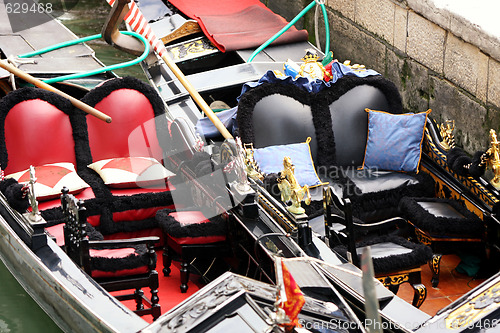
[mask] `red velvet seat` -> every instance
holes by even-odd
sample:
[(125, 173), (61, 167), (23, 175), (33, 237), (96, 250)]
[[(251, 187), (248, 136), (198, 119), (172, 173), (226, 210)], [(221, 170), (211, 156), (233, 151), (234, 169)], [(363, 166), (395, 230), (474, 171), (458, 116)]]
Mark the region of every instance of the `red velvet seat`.
[[(14, 173), (29, 169), (31, 165), (38, 167), (48, 164), (66, 162), (76, 167), (75, 145), (72, 128), (72, 120), (75, 110), (69, 101), (51, 92), (36, 88), (27, 87), (11, 92), (0, 101), (0, 130), (3, 134), (0, 140), (0, 166), (7, 176)], [(45, 200), (38, 198), (39, 208), (42, 212), (42, 216), (45, 216), (46, 211), (60, 206), (59, 195), (61, 188), (54, 188), (55, 199)], [(91, 188), (87, 188), (75, 195), (80, 199), (91, 199), (95, 197), (94, 193)], [(59, 244), (64, 243), (60, 233), (55, 233), (60, 237), (56, 237)], [(44, 184), (44, 178), (37, 174), (38, 183)]]
[(175, 254), (179, 255), (181, 266), (181, 283), (180, 288), (183, 293), (187, 291), (188, 287), (190, 261), (191, 263), (194, 258), (215, 258), (220, 256), (226, 248), (226, 221), (220, 216), (208, 217), (200, 211), (187, 209), (180, 211), (175, 211), (167, 209), (159, 211), (156, 215), (156, 218), (164, 234), (165, 244), (163, 255), (163, 259), (164, 265), (163, 272), (166, 277), (172, 272), (170, 268), (172, 259)]
[[(86, 116), (85, 123), (76, 125), (85, 128), (88, 135), (87, 146), (82, 145), (81, 153), (77, 157), (83, 163), (89, 164), (110, 158), (139, 157), (155, 158), (159, 163), (163, 161), (165, 148), (159, 144), (169, 142), (168, 127), (163, 102), (154, 89), (140, 80), (126, 77), (107, 81), (91, 91), (81, 100), (112, 117), (113, 121), (109, 124), (92, 117)], [(100, 187), (97, 196), (104, 207), (108, 207), (110, 211), (95, 218), (91, 217), (88, 221), (93, 225), (98, 225), (102, 232), (107, 235), (119, 232), (137, 232), (141, 230), (154, 228), (157, 224), (154, 219), (156, 212), (161, 209), (173, 206), (173, 200), (170, 194), (171, 185), (167, 183), (148, 187), (111, 188), (105, 185), (99, 180), (94, 183)], [(99, 177), (95, 172), (92, 177)]]

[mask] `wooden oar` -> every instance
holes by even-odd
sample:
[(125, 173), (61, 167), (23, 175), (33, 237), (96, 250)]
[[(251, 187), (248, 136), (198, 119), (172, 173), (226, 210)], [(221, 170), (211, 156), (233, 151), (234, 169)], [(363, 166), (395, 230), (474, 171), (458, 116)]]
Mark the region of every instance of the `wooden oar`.
[(40, 80), (35, 78), (27, 73), (4, 61), (0, 61), (0, 67), (6, 70), (24, 80), (38, 87), (55, 93), (67, 99), (76, 107), (108, 123), (111, 123), (112, 119), (111, 117), (92, 107), (69, 95)]
[[(106, 42), (120, 49), (125, 50), (133, 54), (140, 52), (139, 54), (143, 52), (142, 50), (133, 50), (134, 48), (129, 39), (119, 35), (118, 27), (125, 18), (125, 22), (129, 24), (134, 31), (143, 35), (149, 42), (154, 49), (161, 57), (166, 64), (205, 114), (211, 121), (223, 136), (226, 140), (233, 138), (231, 134), (198, 92), (189, 81), (173, 60), (167, 55), (167, 51), (163, 43), (156, 36), (134, 1), (126, 0), (107, 0), (113, 8), (102, 31), (102, 34)], [(126, 16), (130, 11), (134, 11), (135, 15)], [(130, 1), (130, 8), (128, 4)]]
[(233, 138), (233, 137), (221, 121), (205, 101), (188, 80), (183, 73), (175, 63), (169, 56), (165, 54), (161, 57), (167, 65), (178, 79), (194, 100), (223, 136), (225, 139), (229, 139)]

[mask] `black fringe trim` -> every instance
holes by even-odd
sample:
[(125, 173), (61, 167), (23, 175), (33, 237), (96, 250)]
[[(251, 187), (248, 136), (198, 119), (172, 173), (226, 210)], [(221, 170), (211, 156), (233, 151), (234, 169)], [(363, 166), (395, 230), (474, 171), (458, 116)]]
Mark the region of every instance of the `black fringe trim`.
[[(156, 217), (161, 229), (170, 236), (177, 238), (189, 237), (218, 236), (227, 234), (227, 224), (224, 218), (219, 215), (214, 217), (206, 218), (211, 222), (183, 225), (172, 216), (169, 214), (175, 210), (165, 209), (157, 212)], [(178, 211), (193, 211), (198, 209), (194, 208), (192, 209), (186, 208)]]
[[(424, 265), (431, 259), (433, 254), (431, 249), (424, 245), (411, 242), (401, 237), (390, 235), (383, 235), (364, 240), (356, 243), (356, 247), (359, 248), (372, 245), (379, 243), (389, 242), (411, 249), (411, 252), (404, 254), (398, 254), (392, 255), (389, 253), (384, 257), (372, 259), (375, 273), (389, 273), (407, 269), (411, 267)], [(334, 250), (342, 256), (347, 257), (347, 247), (342, 245), (334, 248)]]
[[(403, 217), (409, 220), (419, 228), (430, 233), (434, 236), (450, 236), (473, 237), (481, 238), (485, 230), (484, 224), (481, 219), (467, 209), (461, 201), (451, 199), (435, 198), (414, 198), (406, 197), (401, 199), (400, 208)], [(451, 218), (436, 216), (426, 210), (419, 205), (418, 201), (423, 202), (439, 202), (448, 204), (457, 211), (465, 217), (463, 218)]]
[[(135, 253), (123, 258), (96, 257), (94, 256), (91, 257), (91, 264), (92, 270), (96, 270), (108, 272), (113, 272), (121, 270), (129, 269), (133, 269), (149, 265), (150, 257), (148, 251), (147, 246), (143, 244), (131, 246), (135, 249)], [(123, 245), (116, 246), (112, 246), (106, 247), (108, 249), (123, 248)], [(156, 255), (154, 259), (156, 265)], [(100, 246), (99, 249), (103, 249)]]
[(351, 199), (353, 211), (353, 215), (367, 222), (384, 219), (399, 215), (399, 203), (402, 197), (435, 197), (435, 183), (432, 177), (424, 172), (412, 175), (417, 179), (418, 183), (413, 185), (406, 185), (393, 189), (382, 191), (352, 195), (352, 193), (362, 193), (355, 185), (354, 182), (349, 179), (346, 187), (343, 188), (344, 196)]

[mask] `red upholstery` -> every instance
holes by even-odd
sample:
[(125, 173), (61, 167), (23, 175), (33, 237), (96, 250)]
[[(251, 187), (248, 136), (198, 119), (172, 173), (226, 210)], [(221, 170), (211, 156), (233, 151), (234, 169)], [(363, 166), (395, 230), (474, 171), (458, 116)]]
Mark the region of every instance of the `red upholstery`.
[(226, 240), (226, 236), (225, 235), (221, 235), (219, 236), (210, 236), (190, 237), (176, 238), (169, 236), (168, 237), (172, 239), (176, 244), (181, 245), (207, 244), (212, 243), (221, 242)]
[(163, 160), (162, 152), (156, 134), (153, 107), (147, 98), (138, 91), (130, 89), (119, 89), (112, 92), (98, 103), (96, 104), (95, 108), (111, 116), (113, 120), (112, 123), (106, 123), (94, 117), (87, 117), (89, 141), (93, 161), (97, 161), (110, 158), (134, 156), (141, 157), (155, 157), (159, 162)]
[[(41, 211), (52, 208), (61, 206), (61, 202), (59, 198), (47, 201), (39, 202), (39, 210)], [(85, 200), (95, 198), (95, 196), (93, 191), (90, 187), (83, 190), (83, 191), (79, 193), (74, 195), (77, 199)]]
[(170, 215), (176, 219), (179, 223), (183, 225), (201, 223), (205, 223), (210, 222), (203, 214), (201, 211), (174, 211), (176, 212), (172, 212), (168, 215)]
[[(145, 208), (141, 208), (112, 213), (113, 219), (114, 222), (131, 221), (146, 220), (144, 219), (154, 218), (157, 211), (163, 209), (167, 208), (169, 209), (173, 209), (173, 204), (168, 206), (161, 206)], [(93, 215), (88, 217), (87, 221), (93, 226), (95, 227), (100, 225), (100, 215)]]
[[(173, 237), (167, 233), (167, 237), (174, 241), (177, 245), (200, 244), (207, 244), (212, 243), (221, 242), (226, 240), (226, 235), (205, 235), (185, 237)], [(169, 214), (183, 226), (194, 224), (211, 223), (211, 221), (205, 217), (201, 211), (176, 211)], [(171, 247), (175, 247), (175, 245), (170, 242)]]
[(96, 270), (92, 270), (92, 277), (95, 278), (107, 278), (125, 276), (131, 276), (135, 275), (144, 274), (148, 272), (148, 266), (144, 266), (134, 269), (128, 269), (120, 270), (113, 272), (102, 271)]
[[(5, 142), (7, 151), (9, 155), (8, 165), (5, 169), (5, 173), (8, 174), (28, 169), (31, 165), (39, 166), (50, 163), (61, 162), (70, 162), (75, 164), (75, 158), (74, 145), (71, 126), (68, 115), (58, 109), (53, 105), (40, 99), (34, 99), (21, 102), (14, 106), (7, 115), (5, 121)], [(47, 135), (47, 131), (50, 131), (50, 135)]]
[(159, 243), (154, 246), (163, 246), (163, 234), (162, 230), (158, 227), (159, 228), (145, 229), (129, 232), (119, 232), (108, 235), (105, 235), (105, 239), (108, 240), (118, 240), (134, 238), (146, 237), (155, 236), (160, 238), (160, 239)]
[(64, 235), (64, 223), (60, 223), (60, 224), (45, 228), (45, 229), (50, 235), (56, 239), (56, 244), (61, 247), (64, 246), (65, 242)]

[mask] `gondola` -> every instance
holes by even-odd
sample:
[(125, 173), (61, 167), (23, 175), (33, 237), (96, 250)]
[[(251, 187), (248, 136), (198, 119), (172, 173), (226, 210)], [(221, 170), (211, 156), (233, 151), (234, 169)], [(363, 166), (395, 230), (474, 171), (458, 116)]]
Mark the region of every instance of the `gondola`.
[[(457, 148), (453, 149), (455, 164), (448, 162), (453, 144), (450, 125), (441, 132), (427, 113), (420, 114), (422, 158), (413, 173), (377, 173), (374, 193), (362, 198), (348, 196), (371, 187), (361, 181), (372, 174), (357, 173), (349, 159), (338, 178), (342, 158), (361, 148), (365, 153), (367, 120), (341, 118), (368, 116), (365, 108), (385, 111), (374, 116), (401, 113), (397, 90), (379, 75), (353, 75), (366, 69), (336, 62), (338, 80), (311, 93), (309, 81), (279, 78), (287, 58), (315, 62), (322, 53), (302, 38), (267, 47), (262, 53), (254, 54), (250, 48), (221, 51), (200, 31), (207, 27), (186, 17), (194, 14), (152, 1), (138, 3), (156, 35), (165, 41), (167, 51), (205, 102), (226, 110), (238, 106), (238, 115), (230, 114), (226, 137), (218, 134), (220, 123), (210, 136), (203, 105), (184, 85), (166, 61), (150, 53), (142, 64), (151, 86), (126, 78), (90, 76), (95, 88), (89, 91), (78, 84), (60, 84), (62, 89), (112, 117), (111, 124), (124, 131), (128, 124), (119, 124), (121, 111), (131, 119), (148, 112), (153, 116), (128, 129), (125, 158), (133, 158), (132, 150), (145, 151), (164, 160), (169, 182), (151, 184), (109, 186), (95, 172), (86, 170), (89, 162), (116, 157), (101, 147), (120, 145), (119, 131), (115, 132), (102, 121), (90, 118), (63, 102), (54, 102), (43, 94), (36, 97), (67, 111), (75, 153), (70, 150), (78, 174), (89, 184), (93, 194), (73, 191), (84, 203), (72, 201), (65, 191), (63, 203), (74, 207), (61, 209), (59, 201), (41, 202), (38, 216), (34, 205), (29, 213), (21, 214), (13, 198), (20, 188), (18, 183), (2, 192), (2, 260), (47, 313), (66, 331), (199, 331), (246, 328), (250, 331), (281, 330), (279, 312), (274, 303), (283, 279), (277, 262), (283, 262), (305, 296), (305, 304), (297, 320), (309, 331), (363, 331), (375, 323), (385, 331), (418, 331), (494, 329), (496, 324), (498, 276), (494, 275), (433, 316), (421, 310), (432, 283), (443, 287), (447, 282), (439, 271), (443, 250), (438, 245), (452, 243), (477, 249), (487, 247), (484, 259), (492, 267), (497, 256), (496, 217), (498, 194), (493, 185), (474, 172), (484, 167)], [(71, 238), (63, 237), (62, 225), (72, 213), (75, 220), (88, 220), (91, 227), (83, 228), (93, 239), (84, 246), (97, 246), (98, 242), (119, 243), (117, 239), (147, 237), (157, 244), (145, 252), (156, 252), (163, 261), (148, 271), (161, 286), (151, 286), (150, 306), (121, 301), (121, 285), (103, 276), (92, 278), (81, 256), (70, 253)], [(444, 236), (417, 224), (429, 205), (472, 223), (483, 232), (473, 237)], [(397, 269), (387, 269), (380, 259), (388, 255), (374, 251), (375, 279), (363, 279), (359, 255), (355, 242), (366, 248), (418, 253), (419, 265), (401, 260)], [(319, 186), (294, 188), (298, 151), (306, 146), (309, 158), (315, 165)], [(279, 172), (263, 172), (258, 149), (277, 145), (281, 151), (298, 142), (289, 152), (292, 165), (278, 160)], [(116, 46), (140, 54), (145, 48), (122, 36), (120, 41), (113, 33), (120, 22), (111, 16), (103, 37)], [(173, 284), (181, 300), (199, 286), (188, 278), (198, 272), (209, 283), (177, 306), (164, 303), (174, 292), (162, 293), (161, 287)], [(397, 296), (399, 286), (408, 281), (412, 286), (413, 305)], [(2, 100), (12, 111), (24, 96), (10, 91)], [(390, 185), (377, 183), (384, 176), (397, 183), (395, 194), (385, 194)], [(420, 268), (428, 262), (432, 270), (432, 281), (423, 281)], [(337, 118), (339, 125), (330, 126), (337, 109), (349, 111)], [(386, 233), (366, 241), (381, 225)], [(362, 288), (371, 282), (374, 296)], [(144, 132), (154, 130), (154, 137), (137, 135)], [(260, 5), (251, 9), (269, 15)], [(180, 262), (180, 268), (169, 264), (173, 259)], [(494, 147), (482, 159), (494, 156)], [(311, 204), (301, 202), (309, 193)], [(5, 138), (4, 150), (13, 145)], [(4, 128), (5, 136), (16, 135)], [(116, 3), (115, 14), (123, 13)], [(305, 49), (313, 49), (305, 58)], [(239, 131), (231, 131), (236, 122)], [(9, 172), (8, 163), (1, 167)]]

